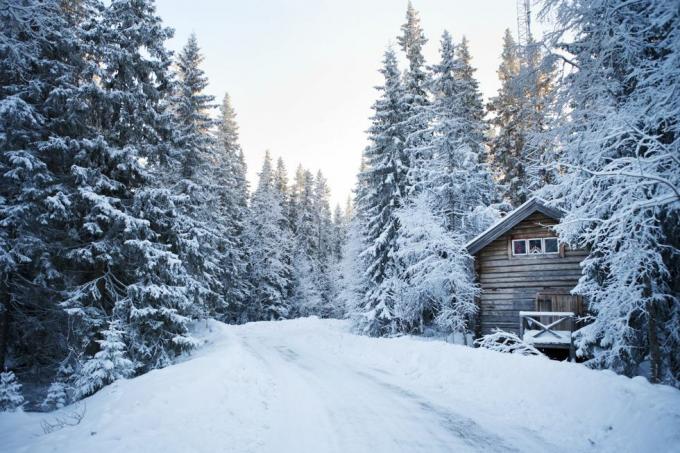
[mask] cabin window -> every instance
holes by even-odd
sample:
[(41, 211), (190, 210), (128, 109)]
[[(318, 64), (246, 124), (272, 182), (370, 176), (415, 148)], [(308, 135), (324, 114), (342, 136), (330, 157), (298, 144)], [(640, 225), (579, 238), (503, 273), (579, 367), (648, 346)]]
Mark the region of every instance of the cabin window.
[(555, 254), (559, 252), (558, 245), (558, 240), (555, 238), (545, 238), (544, 241), (544, 249), (545, 253), (550, 254)]
[(559, 253), (558, 240), (557, 238), (532, 238), (528, 239), (518, 239), (512, 241), (512, 251), (515, 256), (548, 254), (555, 254)]
[(527, 242), (529, 242), (529, 253), (532, 254), (541, 254), (543, 253), (542, 240), (540, 239), (531, 239)]
[(513, 245), (513, 255), (525, 255), (526, 253), (526, 244), (525, 240), (514, 240), (512, 241)]

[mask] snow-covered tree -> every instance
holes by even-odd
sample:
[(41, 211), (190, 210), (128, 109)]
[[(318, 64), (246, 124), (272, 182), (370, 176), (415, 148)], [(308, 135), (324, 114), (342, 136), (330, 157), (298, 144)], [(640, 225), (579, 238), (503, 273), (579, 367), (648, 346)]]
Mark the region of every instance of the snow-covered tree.
[(331, 242), (331, 250), (333, 258), (337, 261), (342, 258), (342, 250), (346, 237), (348, 225), (348, 218), (346, 217), (346, 213), (342, 208), (340, 204), (337, 204), (333, 212), (333, 222)]
[(407, 7), (406, 21), (401, 28), (402, 34), (397, 38), (398, 42), (408, 61), (408, 67), (403, 74), (403, 96), (404, 122), (401, 127), (404, 138), (404, 155), (408, 160), (403, 162), (410, 168), (408, 191), (418, 190), (418, 178), (420, 174), (417, 170), (420, 165), (427, 165), (422, 161), (426, 158), (421, 155), (423, 141), (427, 140), (428, 108), (429, 103), (427, 89), (429, 83), (423, 53), (423, 48), (427, 41), (422, 29), (418, 12), (414, 9), (410, 0)]
[(678, 298), (680, 281), (680, 106), (676, 93), (680, 92), (680, 17), (677, 13), (677, 3), (660, 0), (575, 2), (550, 0), (543, 14), (556, 14), (557, 27), (550, 37), (555, 59), (563, 64), (566, 75), (558, 93), (561, 116), (553, 126), (552, 139), (562, 147), (559, 181), (543, 193), (567, 211), (557, 229), (562, 239), (573, 246), (588, 249), (590, 254), (583, 264), (583, 274), (574, 292), (585, 296), (594, 321), (580, 332), (578, 346), (593, 366), (607, 367), (631, 375), (638, 373), (640, 364), (649, 359), (651, 379), (676, 385), (680, 382), (680, 304)]
[(192, 33), (176, 60), (176, 71), (178, 80), (175, 85), (172, 101), (172, 109), (177, 119), (174, 142), (179, 155), (177, 160), (181, 167), (181, 175), (185, 178), (190, 180), (205, 172), (205, 168), (208, 164), (213, 146), (213, 136), (208, 132), (216, 123), (210, 116), (214, 101), (214, 97), (203, 93), (209, 82), (200, 66), (203, 60), (196, 36)]
[(448, 229), (469, 239), (488, 226), (478, 218), (478, 208), (489, 206), (495, 199), (495, 187), (485, 163), (485, 136), (486, 128), (481, 98), (465, 39), (455, 48), (448, 32), (443, 32), (440, 51), (441, 57), (440, 63), (432, 67), (432, 80), (431, 87), (433, 102), (428, 111), (430, 119), (430, 139), (423, 145), (421, 155), (428, 157), (420, 169), (422, 189), (436, 194), (434, 201), (437, 214), (443, 217)]
[(315, 264), (314, 280), (321, 297), (321, 303), (316, 309), (316, 314), (322, 317), (333, 317), (336, 313), (336, 295), (337, 291), (334, 272), (336, 263), (333, 251), (335, 232), (330, 207), (330, 189), (323, 174), (320, 170), (316, 175), (313, 193), (313, 207), (315, 226), (315, 241), (316, 255), (312, 257)]
[(176, 80), (170, 106), (177, 126), (173, 132), (173, 154), (166, 165), (160, 165), (157, 169), (160, 188), (170, 190), (173, 197), (176, 213), (171, 220), (166, 236), (190, 276), (189, 283), (191, 298), (195, 313), (225, 317), (230, 310), (229, 303), (226, 299), (226, 283), (233, 279), (233, 262), (229, 252), (234, 245), (228, 236), (226, 213), (222, 204), (224, 191), (230, 190), (221, 174), (222, 153), (211, 132), (215, 122), (211, 117), (214, 98), (204, 93), (208, 80), (200, 66), (203, 60), (196, 37), (192, 34), (176, 60)]
[(76, 103), (70, 94), (86, 64), (80, 34), (80, 25), (64, 11), (58, 1), (21, 1), (9, 0), (3, 3), (0, 13), (0, 370), (10, 357), (19, 368), (42, 370), (47, 376), (53, 372), (47, 369), (62, 358), (68, 348), (66, 330), (66, 316), (60, 304), (67, 280), (60, 255), (73, 241), (69, 230), (74, 218), (70, 196), (74, 189), (69, 180), (70, 167), (81, 137), (77, 126), (84, 112), (73, 108)]
[(68, 403), (67, 387), (66, 383), (59, 381), (54, 381), (49, 387), (46, 396), (41, 405), (43, 409), (48, 410), (61, 409)]
[(314, 181), (313, 196), (313, 207), (315, 227), (316, 257), (320, 263), (327, 263), (332, 257), (333, 235), (332, 216), (330, 208), (330, 189), (324, 176), (319, 170)]
[(225, 94), (221, 107), (221, 115), (218, 122), (216, 149), (211, 174), (213, 178), (212, 187), (217, 191), (216, 216), (223, 226), (229, 242), (223, 243), (223, 270), (224, 296), (227, 312), (223, 315), (227, 321), (244, 321), (245, 307), (250, 289), (247, 274), (248, 253), (244, 236), (244, 230), (248, 212), (248, 182), (246, 178), (246, 166), (243, 153), (239, 144), (238, 127), (229, 95)]
[(79, 85), (64, 95), (73, 102), (66, 105), (82, 114), (72, 126), (85, 136), (80, 143), (64, 142), (76, 147), (70, 155), (68, 183), (73, 185), (73, 192), (68, 201), (73, 215), (69, 231), (72, 242), (64, 251), (62, 257), (73, 272), (64, 305), (77, 322), (73, 322), (81, 347), (96, 341), (105, 325), (104, 320), (115, 314), (129, 339), (130, 355), (144, 370), (165, 365), (177, 354), (196, 345), (187, 332), (194, 310), (189, 292), (192, 287), (191, 277), (165, 239), (163, 224), (175, 208), (165, 192), (152, 186), (153, 170), (172, 154), (171, 133), (175, 129), (170, 112), (166, 109), (171, 92), (170, 73), (171, 57), (164, 43), (173, 33), (162, 25), (152, 2), (144, 0), (114, 0), (84, 27), (88, 57), (92, 62)]
[(250, 276), (252, 287), (249, 310), (251, 319), (275, 320), (288, 318), (290, 312), (289, 295), (292, 277), (291, 260), (291, 240), (284, 209), (282, 194), (277, 183), (270, 155), (267, 151), (260, 174), (258, 185), (251, 199), (249, 217), (246, 226), (246, 236), (250, 254)]
[(342, 258), (339, 263), (339, 275), (340, 279), (338, 293), (339, 301), (342, 305), (343, 311), (357, 323), (356, 327), (361, 327), (364, 307), (364, 298), (371, 283), (365, 273), (368, 264), (367, 258), (361, 254), (367, 248), (367, 242), (365, 236), (365, 228), (359, 216), (351, 219), (348, 225), (346, 240), (343, 245)]
[(335, 257), (333, 253), (336, 237), (329, 204), (330, 190), (323, 174), (319, 171), (315, 178), (311, 172), (299, 166), (291, 189), (290, 204), (290, 223), (293, 236), (294, 248), (293, 259), (294, 289), (292, 304), (300, 316), (317, 315), (323, 317), (333, 316), (337, 311), (334, 307), (336, 290), (333, 273), (335, 269)]
[(394, 255), (400, 226), (395, 212), (403, 205), (409, 172), (408, 158), (404, 150), (405, 139), (403, 125), (405, 116), (404, 93), (395, 53), (389, 48), (385, 53), (381, 72), (385, 80), (384, 85), (378, 88), (382, 94), (373, 106), (374, 113), (371, 126), (368, 131), (371, 144), (364, 152), (364, 165), (359, 177), (360, 195), (357, 200), (357, 209), (361, 211), (363, 232), (367, 246), (362, 254), (367, 263), (366, 275), (371, 284), (364, 295), (361, 308), (354, 316), (357, 330), (372, 335), (382, 335), (395, 331), (393, 308), (394, 304), (393, 292), (389, 283), (395, 270)]
[(127, 357), (125, 344), (123, 340), (121, 328), (118, 321), (110, 321), (106, 330), (102, 332), (103, 339), (97, 340), (100, 350), (94, 356), (86, 360), (77, 373), (74, 384), (76, 398), (82, 398), (90, 395), (107, 385), (117, 380), (131, 377), (135, 371), (135, 367), (132, 361)]
[(546, 168), (538, 169), (541, 165), (554, 156), (548, 150), (548, 145), (541, 140), (541, 134), (546, 131), (550, 116), (553, 88), (553, 68), (551, 64), (541, 64), (538, 44), (530, 38), (527, 46), (519, 47), (509, 30), (505, 30), (503, 48), (498, 74), (502, 85), (496, 96), (490, 100), (488, 107), (492, 115), (491, 123), (496, 131), (489, 144), (490, 148), (489, 157), (505, 196), (515, 207), (527, 200), (531, 193), (550, 181), (552, 172), (546, 172)]
[(406, 332), (422, 332), (424, 325), (433, 321), (444, 330), (450, 332), (466, 332), (470, 330), (472, 320), (477, 310), (475, 298), (479, 291), (475, 284), (472, 269), (472, 258), (465, 249), (464, 234), (449, 231), (441, 224), (440, 219), (434, 215), (428, 194), (420, 194), (397, 212), (401, 227), (401, 233), (397, 241), (396, 259), (398, 263), (395, 286), (399, 288), (394, 311), (399, 324), (399, 330)]
[(5, 371), (0, 373), (0, 412), (10, 412), (22, 408), (24, 403), (24, 398), (21, 390), (22, 386), (12, 371)]

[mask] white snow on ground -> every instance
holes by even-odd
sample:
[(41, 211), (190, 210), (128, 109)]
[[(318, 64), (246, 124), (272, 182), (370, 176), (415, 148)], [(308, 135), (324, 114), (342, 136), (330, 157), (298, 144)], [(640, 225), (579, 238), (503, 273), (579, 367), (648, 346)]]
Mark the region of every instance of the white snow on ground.
[(79, 425), (44, 435), (39, 423), (75, 411), (73, 406), (48, 414), (0, 413), (0, 449), (4, 452), (67, 452), (71, 453), (154, 452), (310, 452), (385, 453), (406, 452), (680, 452), (680, 390), (650, 384), (642, 378), (629, 379), (610, 372), (589, 370), (580, 365), (552, 361), (539, 357), (523, 357), (414, 338), (376, 339), (351, 335), (345, 322), (311, 318), (280, 322), (265, 322), (233, 327), (210, 321), (201, 329), (207, 345), (182, 363), (114, 384), (85, 400), (87, 414)]

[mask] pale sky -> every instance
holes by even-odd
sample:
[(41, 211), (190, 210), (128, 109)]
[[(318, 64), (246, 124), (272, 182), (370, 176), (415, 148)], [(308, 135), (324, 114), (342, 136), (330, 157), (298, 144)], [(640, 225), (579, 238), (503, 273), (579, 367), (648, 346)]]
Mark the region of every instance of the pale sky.
[[(195, 32), (205, 60), (203, 67), (210, 81), (208, 92), (221, 100), (225, 91), (230, 93), (240, 127), (241, 143), (246, 156), (252, 188), (255, 184), (265, 151), (269, 149), (274, 157), (283, 156), (291, 179), (299, 163), (315, 172), (320, 168), (328, 180), (332, 191), (332, 203), (343, 203), (353, 188), (362, 150), (367, 144), (365, 130), (369, 127), (370, 108), (378, 93), (373, 87), (381, 83), (380, 68), (383, 53), (389, 43), (396, 45), (396, 38), (405, 19), (407, 0), (157, 0), (157, 8), (166, 25), (175, 28), (175, 37), (168, 43), (173, 50), (180, 50), (191, 32)], [(509, 28), (516, 34), (516, 0), (413, 0), (414, 7), (418, 10), (428, 42), (425, 51), (428, 64), (437, 62), (440, 33), (446, 28), (458, 43), (463, 34), (468, 38), (478, 79), (485, 98), (492, 96), (499, 87), (496, 73), (500, 56), (504, 29)]]

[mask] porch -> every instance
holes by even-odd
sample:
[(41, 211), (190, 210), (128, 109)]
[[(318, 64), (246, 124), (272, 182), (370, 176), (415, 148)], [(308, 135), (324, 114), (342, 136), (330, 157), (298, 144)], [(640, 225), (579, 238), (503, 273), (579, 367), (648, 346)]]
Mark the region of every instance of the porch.
[(576, 319), (576, 315), (572, 312), (527, 311), (519, 311), (520, 325), (520, 338), (526, 343), (531, 345), (540, 350), (550, 350), (559, 349), (568, 351), (570, 361), (575, 361), (575, 351), (573, 343), (573, 333), (575, 329)]

